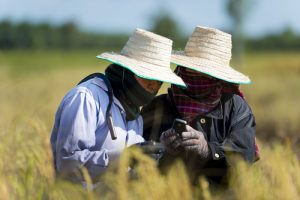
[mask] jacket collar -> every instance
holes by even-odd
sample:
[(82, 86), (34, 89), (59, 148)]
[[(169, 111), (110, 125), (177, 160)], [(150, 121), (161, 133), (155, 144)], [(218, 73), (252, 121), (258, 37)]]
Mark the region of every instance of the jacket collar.
[(217, 119), (223, 119), (223, 112), (222, 99), (221, 99), (217, 107), (212, 111), (211, 112), (206, 114), (207, 117), (209, 117)]

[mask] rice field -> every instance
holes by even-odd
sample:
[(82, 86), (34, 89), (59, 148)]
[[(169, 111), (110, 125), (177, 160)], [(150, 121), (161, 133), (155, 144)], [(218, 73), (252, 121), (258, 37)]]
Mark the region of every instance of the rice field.
[[(247, 100), (251, 106), (255, 115), (257, 124), (257, 136), (261, 149), (262, 157), (260, 161), (251, 166), (239, 161), (232, 171), (230, 187), (227, 191), (210, 190), (207, 182), (202, 178), (197, 186), (189, 185), (186, 174), (182, 165), (179, 162), (167, 176), (160, 175), (156, 168), (154, 161), (137, 151), (124, 153), (117, 169), (107, 173), (105, 180), (105, 190), (87, 191), (76, 185), (55, 179), (53, 168), (49, 139), (56, 110), (59, 103), (65, 93), (85, 76), (96, 71), (102, 72), (108, 63), (94, 58), (100, 51), (39, 51), (35, 52), (25, 51), (0, 52), (0, 152), (0, 187), (1, 199), (125, 199), (159, 199), (163, 198), (182, 199), (300, 199), (300, 174), (299, 159), (300, 151), (299, 147), (300, 141), (300, 108), (299, 104), (300, 94), (300, 52), (247, 54), (242, 65), (239, 70), (250, 76), (253, 81), (253, 85), (247, 85), (242, 87)], [(137, 170), (139, 175), (138, 179), (130, 179), (124, 169), (130, 157), (134, 157), (140, 161)], [(168, 85), (163, 85), (161, 93), (165, 91)]]

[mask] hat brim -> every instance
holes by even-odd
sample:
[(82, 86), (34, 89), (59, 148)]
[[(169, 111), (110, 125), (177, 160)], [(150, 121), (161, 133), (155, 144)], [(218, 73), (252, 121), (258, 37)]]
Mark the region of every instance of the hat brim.
[(174, 64), (178, 65), (195, 70), (196, 71), (200, 72), (224, 81), (237, 84), (251, 84), (251, 82), (250, 78), (229, 66), (223, 66), (219, 64), (206, 59), (195, 57), (191, 57), (184, 54), (184, 52), (174, 52), (172, 53), (171, 62)]
[(138, 76), (145, 79), (151, 80), (155, 80), (165, 82), (172, 84), (175, 84), (184, 87), (186, 87), (185, 83), (183, 82), (181, 78), (174, 73), (171, 69), (172, 68), (167, 68), (144, 62), (139, 61), (120, 54), (115, 53), (111, 52), (110, 53), (106, 52), (101, 54), (95, 57), (97, 58), (111, 62), (119, 65), (131, 71)]

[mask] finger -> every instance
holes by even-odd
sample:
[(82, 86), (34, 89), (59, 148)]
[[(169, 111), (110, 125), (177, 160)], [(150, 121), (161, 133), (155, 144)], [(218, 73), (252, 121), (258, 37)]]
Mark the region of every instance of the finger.
[(160, 139), (161, 141), (165, 141), (166, 140), (170, 137), (173, 136), (170, 132), (171, 132), (171, 129), (169, 129), (165, 131), (161, 134)]
[(194, 135), (199, 135), (204, 134), (200, 131), (195, 129), (188, 125), (186, 125), (186, 129), (187, 131), (185, 132), (190, 132), (196, 134)]
[(178, 148), (181, 144), (182, 140), (181, 142), (181, 139), (177, 138), (172, 142), (174, 143), (169, 144), (174, 148)]
[(186, 128), (187, 132), (193, 132), (195, 129), (188, 125), (186, 125)]
[(174, 155), (179, 153), (180, 149), (179, 146), (180, 148), (180, 142), (179, 144), (178, 140), (175, 140), (171, 145), (170, 143), (167, 147), (166, 145), (166, 151), (169, 153)]
[(200, 148), (199, 147), (198, 145), (194, 145), (190, 146), (187, 146), (183, 147), (185, 151), (196, 151)]
[(187, 132), (182, 132), (182, 138), (183, 140), (190, 139), (199, 139), (201, 137), (199, 133), (200, 132), (194, 131), (190, 131), (192, 132), (185, 131)]
[(181, 146), (186, 147), (186, 146), (190, 146), (199, 145), (200, 143), (200, 141), (196, 139), (187, 139), (189, 140), (184, 140), (181, 142)]
[(164, 133), (164, 137), (170, 137), (176, 135), (175, 131), (173, 131), (175, 130), (171, 128), (171, 129), (166, 130)]
[(166, 145), (172, 144), (173, 142), (177, 140), (177, 136), (175, 135), (176, 136), (172, 136), (165, 138), (162, 139), (162, 142)]

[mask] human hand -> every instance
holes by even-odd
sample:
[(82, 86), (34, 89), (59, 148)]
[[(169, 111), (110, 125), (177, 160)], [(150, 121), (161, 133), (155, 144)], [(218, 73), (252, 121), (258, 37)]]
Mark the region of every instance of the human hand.
[(202, 158), (207, 158), (209, 154), (209, 150), (207, 142), (202, 132), (198, 131), (187, 125), (186, 127), (186, 131), (184, 132), (182, 132), (182, 140), (181, 145), (186, 152), (188, 152), (199, 155)]
[(164, 132), (163, 132), (160, 138), (160, 143), (164, 145), (167, 152), (172, 155), (178, 155), (180, 153), (181, 149), (180, 150), (181, 139), (178, 135), (173, 128), (171, 128)]

